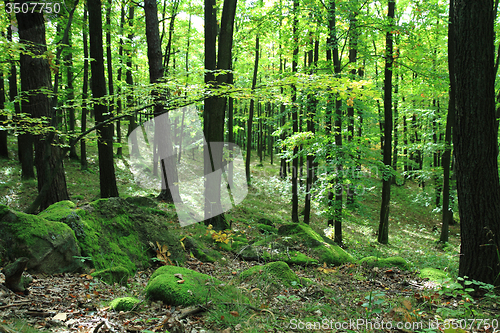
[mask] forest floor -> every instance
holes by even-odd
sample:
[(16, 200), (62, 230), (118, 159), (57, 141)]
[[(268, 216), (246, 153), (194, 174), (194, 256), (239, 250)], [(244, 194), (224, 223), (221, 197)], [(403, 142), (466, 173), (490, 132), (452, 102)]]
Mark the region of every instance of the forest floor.
[[(214, 276), (225, 282), (236, 284), (251, 300), (253, 306), (212, 304), (206, 312), (179, 319), (186, 309), (143, 301), (133, 312), (115, 312), (108, 307), (109, 301), (120, 296), (133, 296), (143, 299), (145, 286), (154, 268), (138, 273), (128, 281), (127, 286), (108, 285), (85, 274), (34, 275), (29, 296), (16, 295), (0, 289), (0, 315), (3, 324), (0, 328), (0, 332), (9, 330), (27, 332), (45, 330), (59, 332), (163, 332), (167, 329), (171, 332), (276, 332), (315, 331), (350, 332), (441, 332), (448, 328), (447, 332), (493, 332), (499, 328), (500, 306), (498, 292), (475, 294), (455, 282), (458, 271), (459, 239), (459, 225), (451, 226), (449, 244), (439, 245), (440, 214), (433, 209), (433, 194), (429, 187), (422, 188), (410, 181), (392, 187), (389, 245), (380, 245), (376, 240), (380, 199), (380, 179), (366, 178), (362, 180), (365, 191), (356, 198), (356, 203), (344, 209), (343, 229), (345, 250), (358, 259), (369, 256), (385, 257), (400, 256), (406, 259), (412, 268), (406, 272), (395, 268), (372, 268), (353, 263), (337, 267), (311, 266), (290, 266), (299, 277), (306, 277), (314, 281), (314, 285), (278, 289), (255, 281), (240, 283), (235, 273), (259, 263), (243, 261), (232, 253), (224, 253), (224, 259), (209, 265), (191, 257), (186, 263), (186, 267)], [(226, 218), (232, 221), (232, 230), (251, 230), (259, 218), (267, 218), (278, 224), (290, 221), (290, 182), (278, 178), (279, 165), (270, 165), (267, 158), (262, 166), (257, 166), (257, 160), (252, 165), (253, 181), (245, 200), (226, 214)], [(21, 210), (29, 205), (36, 195), (36, 181), (22, 181), (16, 157), (0, 162), (0, 203), (9, 205), (12, 209)], [(72, 200), (79, 205), (98, 199), (98, 166), (95, 160), (89, 159), (89, 171), (81, 171), (78, 161), (65, 161), (68, 188)], [(149, 195), (152, 191), (141, 188), (135, 183), (125, 160), (117, 159), (116, 170), (120, 195)], [(417, 272), (424, 267), (437, 268), (447, 273), (451, 279), (438, 283), (420, 279)], [(314, 204), (310, 226), (319, 233), (326, 228), (326, 220), (321, 214), (321, 205)], [(260, 236), (255, 229), (247, 234), (248, 239)], [(169, 209), (168, 205), (160, 203), (160, 208)], [(189, 233), (192, 229), (186, 227), (184, 232)]]

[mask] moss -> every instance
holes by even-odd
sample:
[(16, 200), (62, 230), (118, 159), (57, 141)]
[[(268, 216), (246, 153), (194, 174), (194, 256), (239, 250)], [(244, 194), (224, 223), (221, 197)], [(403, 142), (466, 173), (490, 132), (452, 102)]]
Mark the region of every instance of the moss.
[(371, 256), (360, 259), (358, 262), (360, 264), (364, 264), (373, 267), (386, 267), (388, 268), (393, 267), (397, 267), (404, 270), (408, 270), (410, 269), (410, 265), (408, 264), (404, 258), (400, 257), (378, 258), (374, 256)]
[(257, 228), (261, 233), (265, 233), (274, 234), (278, 233), (278, 230), (272, 226), (264, 224), (260, 224), (256, 226), (258, 227)]
[(420, 270), (419, 277), (423, 279), (427, 278), (428, 279), (432, 281), (438, 282), (446, 279), (449, 278), (448, 274), (438, 269), (432, 268), (424, 268)]
[(6, 214), (9, 212), (9, 207), (5, 205), (1, 205), (0, 203), (0, 218), (1, 218)]
[(301, 281), (294, 272), (289, 268), (288, 264), (282, 261), (278, 261), (269, 263), (263, 266), (254, 266), (244, 271), (240, 275), (241, 280), (246, 280), (256, 276), (261, 279), (275, 285), (280, 283), (286, 286), (292, 286), (292, 282), (294, 281), (298, 283)]
[(318, 264), (318, 260), (311, 258), (300, 252), (296, 251), (290, 251), (286, 254), (282, 252), (275, 254), (271, 255), (268, 251), (264, 251), (261, 258), (267, 261), (271, 260), (287, 262), (285, 263), (290, 264), (305, 265), (314, 264)]
[(214, 250), (212, 250), (207, 247), (200, 240), (200, 242), (191, 237), (187, 236), (183, 243), (188, 253), (191, 253), (202, 262), (214, 262), (222, 257), (220, 253)]
[(95, 272), (91, 274), (92, 276), (100, 279), (110, 284), (118, 283), (124, 285), (126, 285), (128, 279), (130, 275), (129, 270), (122, 266), (113, 267)]
[[(244, 298), (236, 288), (224, 285), (221, 281), (208, 275), (197, 272), (186, 268), (174, 266), (162, 266), (153, 273), (145, 289), (147, 299), (152, 300), (159, 300), (171, 305), (182, 305), (186, 306), (204, 303), (211, 300), (216, 302), (231, 302), (235, 300)], [(181, 274), (183, 283), (178, 283), (181, 279), (174, 274)]]
[(38, 214), (38, 216), (42, 217), (50, 221), (56, 221), (58, 222), (62, 220), (72, 213), (74, 212), (76, 205), (72, 201), (66, 200), (65, 201), (61, 201), (51, 205), (43, 211)]
[(110, 308), (111, 308), (117, 311), (131, 311), (137, 304), (141, 302), (142, 301), (138, 299), (133, 297), (123, 297), (121, 298), (117, 298), (110, 302)]
[(299, 244), (304, 244), (312, 248), (312, 253), (318, 257), (320, 263), (326, 263), (332, 265), (340, 265), (349, 262), (355, 262), (354, 258), (340, 247), (332, 242), (328, 242), (320, 235), (313, 230), (310, 226), (303, 223), (289, 223), (280, 227), (278, 231), (279, 235), (287, 236), (283, 238), (283, 243), (293, 246)]

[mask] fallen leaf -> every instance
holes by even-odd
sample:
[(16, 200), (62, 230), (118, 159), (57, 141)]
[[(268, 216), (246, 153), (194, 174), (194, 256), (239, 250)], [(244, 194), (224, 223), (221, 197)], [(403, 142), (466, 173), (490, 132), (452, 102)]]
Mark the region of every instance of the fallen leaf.
[(182, 284), (186, 281), (184, 280), (178, 280), (177, 282), (178, 284)]
[(51, 319), (55, 320), (66, 321), (67, 319), (67, 314), (65, 313), (58, 313)]
[(238, 315), (240, 314), (236, 311), (230, 311), (230, 314), (236, 317), (240, 316)]
[(174, 276), (182, 280), (183, 279), (183, 275), (179, 273), (175, 273), (177, 274), (174, 274)]

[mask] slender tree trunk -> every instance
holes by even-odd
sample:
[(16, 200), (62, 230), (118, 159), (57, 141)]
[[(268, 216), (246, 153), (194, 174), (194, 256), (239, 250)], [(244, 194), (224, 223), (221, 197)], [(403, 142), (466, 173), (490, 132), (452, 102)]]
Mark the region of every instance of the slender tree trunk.
[[(385, 120), (384, 131), (384, 142), (383, 161), (387, 173), (390, 172), (391, 166), (391, 162), (392, 128), (393, 124), (392, 113), (392, 79), (393, 57), (393, 38), (392, 31), (388, 31), (386, 34), (385, 76), (384, 85), (384, 116)], [(389, 214), (390, 194), (392, 178), (384, 174), (382, 188), (382, 198), (378, 236), (378, 243), (387, 244), (389, 239)], [(392, 27), (395, 13), (395, 0), (388, 0), (388, 20), (391, 27)]]
[[(252, 129), (253, 120), (254, 112), (254, 107), (255, 103), (254, 99), (251, 99), (250, 102), (248, 123), (247, 124), (246, 159), (245, 163), (246, 176), (247, 184), (251, 185), (251, 171), (250, 167), (251, 157)], [(252, 90), (255, 89), (257, 79), (259, 58), (259, 37), (257, 34), (255, 45), (255, 53), (254, 68), (252, 82)]]
[[(132, 57), (133, 52), (131, 43), (127, 51), (126, 76), (126, 84), (130, 90), (127, 96), (127, 107), (131, 108), (134, 104), (134, 99), (132, 95), (133, 84), (132, 67), (133, 66)], [(138, 147), (136, 132), (133, 131), (137, 127), (136, 122), (137, 114), (130, 114), (128, 118), (129, 122), (127, 134), (131, 142), (132, 147), (130, 153), (131, 156), (139, 156), (140, 154)], [(129, 4), (128, 20), (129, 26), (129, 33), (127, 37), (128, 41), (132, 41), (134, 37), (133, 30), (134, 14), (134, 10), (135, 6), (133, 4)]]
[[(28, 98), (23, 100), (22, 110), (35, 118), (48, 117), (54, 121), (48, 95), (38, 90), (51, 89), (51, 75), (48, 61), (45, 57), (41, 57), (47, 50), (45, 36), (45, 23), (43, 14), (39, 13), (21, 13), (17, 15), (20, 41), (25, 45), (25, 53), (21, 54), (20, 64), (21, 72), (21, 86), (23, 92), (29, 92)], [(66, 185), (64, 169), (59, 147), (50, 145), (54, 141), (55, 133), (51, 131), (48, 135), (34, 135), (35, 151), (35, 163), (37, 171), (38, 187), (39, 193), (44, 195), (39, 197), (40, 202), (29, 207), (31, 213), (39, 206), (42, 211), (55, 202), (69, 199)]]
[[(18, 136), (17, 141), (18, 158), (21, 164), (21, 176), (23, 180), (35, 178), (34, 167), (34, 161), (33, 156), (34, 152), (33, 147), (33, 138), (31, 133), (27, 132), (26, 129), (21, 128), (21, 132)], [(28, 125), (23, 125), (22, 118), (17, 116), (21, 113), (21, 107), (19, 102), (14, 102), (18, 94), (17, 81), (17, 70), (15, 61), (11, 61), (9, 80), (9, 95), (10, 101), (14, 103), (16, 118), (20, 126), (26, 126)], [(12, 33), (13, 25), (10, 25), (7, 34), (8, 41), (12, 43)]]
[[(299, 159), (296, 157), (298, 153), (298, 148), (296, 145), (293, 150), (292, 169), (292, 222), (299, 222), (298, 213), (298, 183), (297, 174), (299, 165)], [(299, 4), (299, 0), (293, 0), (293, 30), (292, 34), (294, 47), (293, 51), (292, 68), (292, 74), (297, 73), (297, 67), (299, 48), (298, 37), (298, 26)], [(293, 134), (299, 133), (298, 118), (298, 109), (296, 105), (297, 99), (297, 89), (294, 83), (291, 87), (292, 91), (292, 96), (291, 100), (292, 104), (292, 120)]]
[[(84, 9), (84, 13), (82, 29), (83, 41), (84, 62), (83, 69), (82, 105), (81, 124), (81, 131), (83, 134), (86, 130), (87, 124), (88, 104), (87, 100), (89, 96), (88, 92), (89, 80), (89, 64), (88, 60), (89, 56), (88, 44), (87, 29), (88, 24), (87, 23), (88, 19), (87, 14), (87, 7), (85, 4)], [(83, 138), (80, 143), (81, 154), (80, 158), (81, 170), (87, 170), (88, 166), (86, 154), (86, 142)]]
[[(69, 132), (71, 136), (75, 136), (75, 109), (72, 102), (75, 98), (73, 83), (74, 78), (73, 75), (73, 65), (72, 46), (71, 29), (68, 36), (68, 46), (66, 49), (66, 55), (65, 60), (66, 64), (67, 94), (68, 103), (70, 106), (67, 111), (68, 115)], [(76, 150), (76, 145), (71, 145), (69, 156), (70, 158), (78, 160), (78, 156)], [(72, 139), (69, 141), (72, 142)]]
[(495, 117), (495, 98), (494, 43), (495, 39), (494, 26), (496, 9), (493, 0), (470, 2), (453, 0), (450, 21), (453, 26), (452, 44), (450, 46), (451, 56), (449, 60), (454, 66), (451, 88), (455, 90), (455, 120), (453, 124), (453, 137), (456, 171), (461, 233), (461, 249), (459, 267), (459, 276), (495, 285), (500, 285), (500, 204), (500, 188), (498, 172), (497, 149), (498, 140)]
[[(7, 142), (7, 138), (8, 132), (5, 130), (0, 130), (0, 157), (7, 158), (9, 157), (8, 150)], [(4, 75), (3, 71), (0, 70), (0, 109), (4, 109), (5, 107), (5, 92)], [(3, 123), (3, 122), (7, 120), (7, 116), (5, 115), (0, 115), (0, 127)]]
[[(155, 155), (159, 156), (160, 160), (162, 183), (162, 190), (158, 198), (166, 202), (180, 201), (180, 197), (178, 191), (178, 187), (174, 185), (177, 181), (177, 171), (175, 161), (171, 158), (165, 158), (173, 155), (173, 138), (170, 134), (170, 122), (167, 114), (162, 116), (162, 120), (155, 121), (154, 147)], [(148, 47), (148, 56), (150, 80), (152, 84), (158, 83), (164, 74), (164, 69), (162, 65), (162, 58), (157, 7), (155, 0), (146, 0), (144, 5), (146, 21), (146, 35)], [(154, 114), (157, 117), (163, 114), (164, 110), (159, 92), (154, 90), (152, 93), (155, 97)], [(155, 167), (157, 167), (157, 163), (155, 159)]]
[(398, 98), (399, 82), (398, 75), (396, 75), (396, 81), (394, 87), (394, 95), (395, 93), (394, 104), (394, 142), (392, 155), (392, 164), (394, 172), (394, 175), (392, 179), (393, 184), (397, 184), (397, 174), (398, 152), (398, 146), (399, 134), (398, 129), (399, 119), (398, 102)]
[[(108, 111), (109, 117), (113, 117), (115, 109), (115, 101), (116, 99), (114, 95), (113, 67), (112, 63), (111, 36), (111, 20), (112, 0), (108, 0), (106, 11), (106, 36), (105, 34), (106, 42), (106, 49), (107, 71), (108, 86), (110, 98), (108, 106)], [(115, 127), (111, 125), (112, 131)]]
[[(117, 81), (121, 83), (122, 80), (123, 55), (123, 39), (120, 38), (119, 43), (119, 60), (120, 64), (117, 73)], [(121, 141), (121, 119), (118, 119), (116, 123), (116, 134), (118, 146), (117, 149), (117, 156), (120, 157), (122, 156), (123, 152)], [(123, 35), (125, 23), (125, 7), (126, 5), (124, 0), (121, 4), (120, 17), (120, 27), (121, 35)], [(117, 115), (122, 114), (122, 87), (120, 83), (120, 85), (117, 90)]]
[[(90, 45), (90, 57), (94, 59), (91, 63), (92, 81), (91, 79), (92, 93), (93, 97), (96, 101), (94, 105), (95, 121), (99, 123), (109, 119), (108, 108), (105, 102), (99, 102), (96, 100), (106, 96), (106, 85), (104, 67), (104, 60), (102, 37), (102, 12), (100, 0), (88, 0), (89, 25)], [(100, 179), (100, 194), (102, 198), (115, 197), (119, 196), (116, 182), (113, 152), (113, 125), (111, 123), (101, 127), (97, 130), (98, 142), (99, 169)]]

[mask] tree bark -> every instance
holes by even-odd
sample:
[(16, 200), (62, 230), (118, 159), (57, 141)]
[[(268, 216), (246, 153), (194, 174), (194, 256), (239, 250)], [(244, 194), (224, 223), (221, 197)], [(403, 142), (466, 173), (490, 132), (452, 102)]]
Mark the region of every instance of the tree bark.
[[(296, 156), (298, 153), (298, 148), (296, 145), (293, 150), (292, 169), (292, 222), (299, 222), (298, 213), (298, 174), (299, 160)], [(299, 48), (298, 37), (298, 26), (299, 4), (299, 0), (294, 0), (293, 3), (293, 33), (292, 31), (294, 50), (293, 48), (292, 69), (292, 76), (297, 72), (297, 67)], [(298, 109), (296, 104), (297, 100), (297, 90), (296, 85), (292, 84), (291, 88), (292, 90), (292, 96), (291, 100), (292, 104), (292, 122), (293, 134), (299, 133), (298, 118)]]
[[(250, 101), (248, 123), (247, 124), (247, 141), (245, 167), (247, 184), (250, 185), (251, 183), (251, 169), (250, 165), (251, 159), (252, 134), (252, 127), (253, 123), (254, 111), (255, 100), (251, 99)], [(252, 80), (252, 90), (255, 89), (257, 79), (259, 59), (259, 37), (257, 34), (255, 42), (255, 51), (254, 68)]]
[[(100, 0), (88, 0), (89, 25), (90, 45), (90, 55), (93, 60), (91, 63), (92, 81), (91, 79), (92, 95), (95, 100), (94, 107), (95, 119), (98, 124), (110, 118), (108, 114), (108, 108), (105, 101), (97, 101), (106, 95), (106, 84), (104, 66), (104, 57), (102, 37), (102, 9)], [(99, 167), (100, 181), (100, 194), (102, 198), (115, 197), (119, 196), (116, 182), (113, 152), (113, 126), (111, 122), (106, 125), (101, 127), (97, 130), (98, 142)]]
[[(47, 50), (45, 36), (45, 21), (42, 13), (18, 13), (17, 16), (19, 32), (19, 37), (28, 52), (21, 54), (20, 62), (21, 72), (21, 87), (23, 92), (29, 92), (28, 100), (24, 99), (22, 103), (22, 110), (35, 118), (49, 117), (54, 122), (49, 96), (41, 90), (51, 88), (51, 74), (47, 58), (42, 56)], [(64, 169), (60, 155), (60, 148), (51, 145), (55, 134), (51, 132), (45, 135), (39, 134), (34, 136), (35, 152), (35, 164), (37, 171), (38, 189), (39, 193), (44, 193), (38, 205), (42, 211), (55, 202), (69, 199), (66, 184)]]
[[(162, 184), (162, 190), (158, 198), (166, 202), (173, 202), (180, 199), (177, 186), (173, 185), (176, 181), (176, 169), (175, 160), (171, 158), (164, 158), (173, 156), (173, 138), (170, 134), (170, 123), (167, 115), (162, 118), (162, 121), (155, 121), (155, 132), (154, 136), (155, 148), (159, 153), (161, 170)], [(148, 49), (148, 55), (150, 82), (152, 84), (158, 83), (163, 77), (164, 71), (162, 64), (162, 56), (156, 0), (146, 0), (144, 8), (146, 19), (146, 34)], [(158, 91), (154, 90), (152, 93), (155, 99), (154, 112), (155, 117), (164, 113), (164, 108), (162, 102), (164, 98)], [(155, 167), (158, 165), (155, 159)], [(170, 176), (175, 179), (169, 179)]]
[[(8, 132), (5, 130), (0, 130), (0, 157), (7, 158), (9, 157), (8, 150), (7, 140), (7, 136)], [(4, 75), (3, 71), (0, 70), (0, 109), (4, 109), (5, 107), (5, 94)], [(5, 115), (0, 115), (0, 127), (3, 123), (3, 122), (7, 120), (7, 116)]]
[(493, 0), (485, 0), (472, 2), (463, 0), (452, 0), (453, 9), (450, 19), (453, 29), (452, 44), (450, 45), (451, 61), (454, 67), (451, 87), (454, 91), (455, 105), (455, 120), (453, 124), (453, 137), (461, 233), (461, 249), (459, 265), (459, 276), (495, 285), (500, 285), (500, 204), (500, 189), (497, 156), (497, 131), (495, 121), (495, 113), (494, 28), (495, 9)]
[[(35, 179), (33, 153), (33, 138), (31, 134), (22, 129), (18, 136), (17, 143), (18, 158), (21, 164), (21, 174), (22, 179)], [(18, 117), (21, 112), (20, 102), (14, 102), (18, 94), (17, 79), (17, 68), (14, 60), (11, 61), (9, 80), (9, 100), (14, 103), (16, 121), (22, 125), (22, 118)], [(10, 25), (6, 35), (9, 42), (12, 42), (12, 33), (13, 25)]]
[[(87, 100), (89, 96), (88, 92), (89, 82), (89, 65), (88, 58), (89, 58), (87, 25), (88, 26), (87, 6), (85, 4), (84, 9), (83, 26), (82, 24), (83, 47), (84, 56), (83, 75), (82, 100), (81, 127), (81, 131), (83, 134), (86, 130), (87, 124), (88, 104)], [(86, 142), (83, 138), (80, 143), (80, 158), (81, 170), (87, 170), (88, 166), (86, 154)]]
[[(386, 36), (385, 72), (384, 87), (384, 140), (383, 161), (385, 168), (383, 174), (382, 197), (378, 235), (378, 242), (382, 244), (388, 244), (389, 226), (389, 216), (390, 190), (392, 179), (390, 175), (387, 174), (391, 172), (392, 132), (393, 123), (392, 114), (392, 79), (393, 57), (393, 36), (391, 31), (387, 31)], [(388, 19), (390, 27), (392, 27), (395, 14), (395, 0), (389, 0), (388, 5)]]

